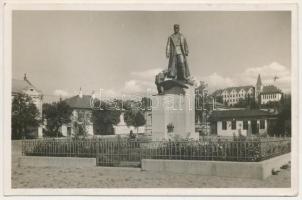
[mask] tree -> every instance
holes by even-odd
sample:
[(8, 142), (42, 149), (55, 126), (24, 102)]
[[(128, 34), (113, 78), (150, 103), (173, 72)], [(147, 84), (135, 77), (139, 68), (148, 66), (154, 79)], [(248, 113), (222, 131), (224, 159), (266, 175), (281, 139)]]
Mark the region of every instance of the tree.
[(141, 101), (142, 103), (142, 108), (140, 108), (144, 111), (150, 111), (152, 108), (152, 100), (151, 99), (147, 97), (143, 97)]
[(205, 115), (205, 111), (207, 108), (208, 110), (210, 106), (209, 105), (210, 99), (206, 92), (206, 89), (208, 85), (204, 82), (202, 81), (201, 80), (199, 85), (195, 90), (195, 120), (197, 123), (199, 118), (202, 121), (200, 122), (204, 122), (205, 120), (204, 116), (207, 116)]
[(134, 126), (137, 130), (137, 134), (138, 132), (138, 128), (141, 126), (145, 125), (146, 122), (143, 112), (136, 110), (127, 110), (125, 113), (125, 121), (128, 127), (129, 126)]
[(120, 116), (121, 112), (119, 109), (110, 109), (110, 105), (107, 103), (102, 102), (100, 108), (101, 106), (101, 109), (95, 110), (93, 110), (92, 115), (92, 119), (94, 128), (94, 134), (97, 135), (109, 135), (114, 134), (114, 132), (113, 125), (114, 125), (118, 124), (120, 120)]
[(214, 100), (219, 103), (223, 104), (226, 102), (223, 102), (223, 98), (220, 94), (219, 96), (212, 97), (216, 99)]
[(29, 96), (25, 94), (18, 94), (13, 98), (12, 105), (12, 139), (30, 138), (35, 136), (30, 135), (29, 132), (30, 132), (38, 127), (40, 122), (40, 114), (37, 108), (33, 102), (30, 96)]
[(60, 127), (64, 124), (70, 123), (71, 122), (71, 118), (72, 110), (69, 105), (66, 102), (62, 101), (58, 101), (60, 102), (55, 102), (50, 104), (48, 103), (43, 104), (43, 117), (47, 122), (45, 133), (46, 136), (53, 137), (57, 137), (60, 135), (59, 130)]
[(273, 133), (274, 135), (285, 136), (291, 136), (291, 95), (285, 95), (284, 93), (284, 95), (280, 101), (279, 108), (278, 106), (279, 113), (277, 116), (277, 121), (274, 127), (273, 128)]

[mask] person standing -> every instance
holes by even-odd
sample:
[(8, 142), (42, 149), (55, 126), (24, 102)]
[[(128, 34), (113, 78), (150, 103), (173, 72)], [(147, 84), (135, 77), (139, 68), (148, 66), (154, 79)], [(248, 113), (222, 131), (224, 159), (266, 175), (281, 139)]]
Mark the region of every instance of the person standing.
[(188, 46), (185, 38), (180, 32), (180, 27), (177, 23), (174, 26), (174, 32), (168, 39), (167, 45), (166, 48), (166, 57), (169, 58), (168, 72), (167, 77), (170, 78), (180, 80), (187, 82), (189, 80), (190, 74), (190, 73), (186, 57), (189, 53)]

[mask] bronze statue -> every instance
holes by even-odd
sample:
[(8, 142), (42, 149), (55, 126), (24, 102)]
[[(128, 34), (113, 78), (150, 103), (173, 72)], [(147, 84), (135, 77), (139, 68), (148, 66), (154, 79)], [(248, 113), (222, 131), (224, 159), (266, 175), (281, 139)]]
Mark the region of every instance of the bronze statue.
[(168, 39), (168, 40), (166, 48), (166, 55), (169, 60), (168, 70), (167, 77), (170, 78), (180, 80), (185, 82), (189, 82), (190, 73), (186, 57), (186, 55), (187, 57), (189, 52), (187, 43), (185, 37), (179, 32), (180, 28), (178, 24), (174, 24), (174, 32)]
[(164, 70), (162, 71), (155, 76), (155, 83), (157, 87), (158, 93), (161, 94), (164, 92), (164, 89), (162, 85), (160, 84), (163, 82), (164, 82), (167, 75), (167, 70)]

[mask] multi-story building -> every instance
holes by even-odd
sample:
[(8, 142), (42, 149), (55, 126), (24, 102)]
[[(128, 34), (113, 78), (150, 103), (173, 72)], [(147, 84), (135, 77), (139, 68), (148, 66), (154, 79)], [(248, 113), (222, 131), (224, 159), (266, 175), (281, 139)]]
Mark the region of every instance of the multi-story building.
[(65, 100), (64, 101), (70, 106), (72, 110), (71, 121), (69, 124), (64, 124), (61, 128), (61, 132), (63, 136), (72, 136), (77, 134), (81, 135), (86, 134), (87, 136), (91, 136), (94, 135), (93, 128), (92, 118), (91, 95), (83, 95), (81, 89), (79, 93), (79, 94), (75, 96), (69, 98)]
[(222, 100), (224, 104), (231, 105), (237, 104), (240, 100), (244, 100), (249, 99), (247, 98), (254, 99), (255, 97), (255, 88), (252, 86), (241, 86), (239, 87), (231, 87), (220, 90), (217, 90), (213, 95), (213, 96), (220, 97)]
[(269, 102), (273, 102), (280, 101), (282, 96), (282, 91), (273, 85), (263, 86), (261, 78), (259, 73), (257, 80), (255, 87), (251, 85), (247, 86), (231, 87), (223, 89), (217, 90), (211, 95), (215, 96), (217, 98), (221, 98), (224, 104), (231, 106), (236, 104), (241, 100), (255, 100), (256, 103), (261, 104), (265, 104)]
[[(25, 94), (31, 97), (31, 98), (33, 102), (37, 108), (40, 114), (40, 118), (42, 118), (42, 109), (43, 99), (43, 95), (42, 91), (37, 88), (30, 82), (25, 73), (23, 80), (17, 79), (12, 79), (12, 98), (13, 98), (18, 94)], [(33, 133), (31, 133), (31, 134), (36, 137), (42, 137), (43, 135), (42, 130), (42, 125), (40, 125), (36, 131), (35, 129)]]

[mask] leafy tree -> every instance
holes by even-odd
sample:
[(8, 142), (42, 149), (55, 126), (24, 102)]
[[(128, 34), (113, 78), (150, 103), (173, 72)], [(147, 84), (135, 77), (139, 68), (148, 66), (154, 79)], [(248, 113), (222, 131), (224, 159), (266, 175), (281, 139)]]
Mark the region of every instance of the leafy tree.
[(279, 113), (277, 116), (277, 123), (276, 123), (274, 128), (273, 129), (273, 134), (281, 136), (291, 136), (291, 95), (284, 95), (281, 100), (278, 108), (279, 112)]
[(200, 81), (200, 85), (195, 89), (195, 121), (197, 122), (199, 117), (202, 123), (203, 121), (204, 123), (205, 119), (204, 117), (206, 116), (205, 111), (210, 108), (209, 102), (211, 102), (210, 98), (205, 92), (208, 85), (203, 81)]
[(222, 104), (226, 103), (224, 102), (223, 101), (223, 97), (220, 95), (215, 97), (215, 101)]
[(258, 109), (259, 107), (256, 102), (254, 98), (248, 94), (246, 98), (246, 99), (241, 98), (237, 103), (233, 105), (233, 107), (238, 108), (243, 108), (254, 109)]
[(115, 125), (119, 123), (120, 119), (121, 110), (117, 109), (111, 109), (109, 104), (107, 103), (102, 102), (101, 105), (101, 109), (95, 110), (93, 110), (92, 115), (92, 119), (94, 128), (94, 134), (97, 135), (109, 135), (114, 134), (113, 124), (114, 125)]
[(30, 96), (29, 96), (25, 94), (18, 94), (13, 98), (12, 105), (12, 139), (31, 138), (32, 136), (28, 133), (30, 132), (38, 127), (40, 122), (40, 114), (37, 108), (33, 102)]
[(145, 125), (146, 122), (143, 112), (135, 110), (127, 110), (124, 115), (125, 117), (125, 121), (128, 127), (129, 126), (134, 126), (137, 130), (137, 134), (138, 132), (138, 128), (141, 126)]
[(45, 133), (46, 136), (53, 137), (57, 137), (61, 135), (61, 133), (59, 133), (59, 129), (63, 124), (70, 123), (71, 119), (72, 110), (69, 105), (66, 102), (62, 101), (58, 101), (60, 102), (55, 102), (50, 104), (48, 103), (43, 104), (43, 117), (46, 121), (47, 123)]
[(147, 97), (143, 97), (141, 101), (142, 101), (142, 110), (145, 111), (150, 111), (152, 108), (152, 100), (151, 99)]

